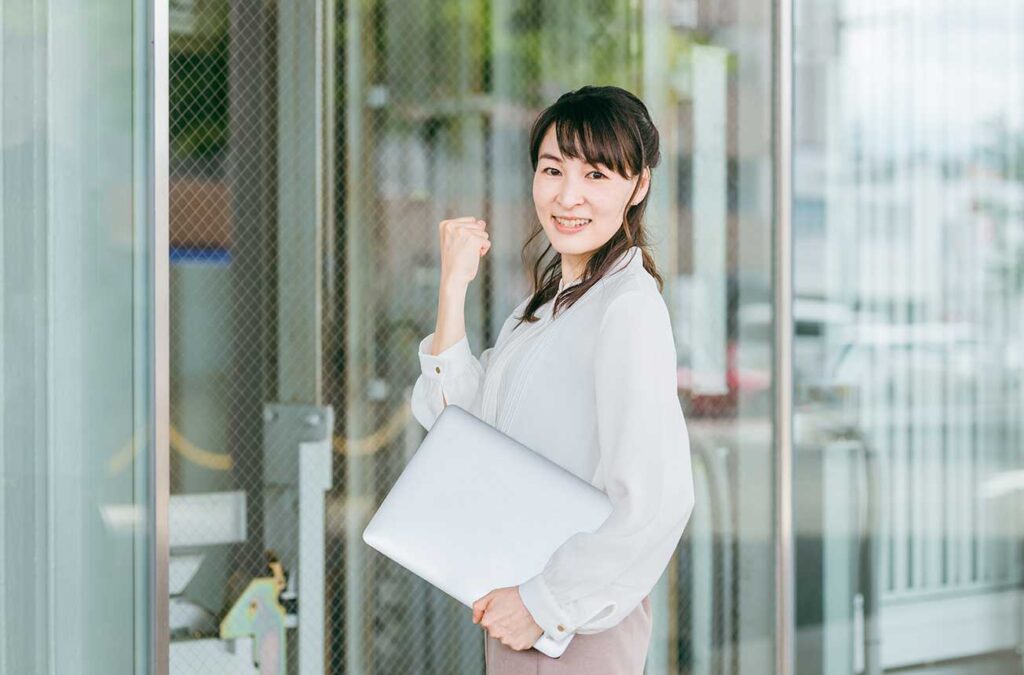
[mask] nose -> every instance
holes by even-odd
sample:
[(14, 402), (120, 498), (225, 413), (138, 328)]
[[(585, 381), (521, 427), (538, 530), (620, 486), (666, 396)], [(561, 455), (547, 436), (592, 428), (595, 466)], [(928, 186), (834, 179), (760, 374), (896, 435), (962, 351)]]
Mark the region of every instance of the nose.
[(570, 177), (566, 177), (562, 182), (558, 193), (557, 200), (560, 206), (564, 209), (568, 210), (583, 202), (583, 193), (581, 187), (576, 180)]

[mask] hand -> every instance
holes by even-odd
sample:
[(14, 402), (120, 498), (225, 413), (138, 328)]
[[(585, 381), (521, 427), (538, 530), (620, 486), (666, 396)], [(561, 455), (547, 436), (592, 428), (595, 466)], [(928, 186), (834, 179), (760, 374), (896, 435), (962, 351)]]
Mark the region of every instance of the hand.
[(439, 225), (442, 286), (467, 286), (477, 275), (480, 260), (487, 252), (491, 245), (485, 222), (474, 217), (463, 217), (441, 221)]
[(543, 630), (534, 620), (522, 601), (517, 586), (495, 589), (473, 603), (473, 623), (479, 623), (486, 630), (489, 636), (498, 639), (504, 644), (517, 651), (529, 649), (543, 634)]

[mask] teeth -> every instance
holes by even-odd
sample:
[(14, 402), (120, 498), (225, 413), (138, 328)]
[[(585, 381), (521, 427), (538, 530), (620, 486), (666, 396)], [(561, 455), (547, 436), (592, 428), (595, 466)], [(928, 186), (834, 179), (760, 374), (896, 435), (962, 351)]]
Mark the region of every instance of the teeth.
[(591, 221), (588, 219), (566, 219), (555, 217), (556, 220), (561, 224), (566, 227), (579, 227)]

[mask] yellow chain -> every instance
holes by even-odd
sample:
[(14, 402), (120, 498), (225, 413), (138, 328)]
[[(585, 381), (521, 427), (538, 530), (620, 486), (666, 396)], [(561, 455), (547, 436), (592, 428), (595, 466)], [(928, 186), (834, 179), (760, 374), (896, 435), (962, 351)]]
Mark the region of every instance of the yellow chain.
[[(334, 451), (339, 454), (362, 457), (373, 455), (396, 438), (402, 431), (408, 422), (411, 411), (410, 406), (406, 404), (398, 407), (384, 425), (366, 437), (359, 439), (349, 439), (339, 435), (334, 436), (332, 444)], [(189, 462), (213, 471), (230, 471), (234, 464), (232, 455), (207, 450), (195, 445), (171, 425), (170, 430), (170, 448)], [(108, 460), (108, 474), (113, 475), (118, 474), (130, 465), (137, 453), (139, 443), (137, 436), (129, 441)]]

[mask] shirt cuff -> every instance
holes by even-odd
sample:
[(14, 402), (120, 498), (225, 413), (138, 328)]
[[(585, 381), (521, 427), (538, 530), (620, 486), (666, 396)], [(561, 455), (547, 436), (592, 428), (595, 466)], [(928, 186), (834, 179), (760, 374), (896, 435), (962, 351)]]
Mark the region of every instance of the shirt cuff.
[(435, 334), (431, 333), (419, 342), (418, 353), (422, 373), (426, 378), (441, 381), (447, 376), (455, 376), (468, 368), (474, 359), (468, 341), (468, 336), (464, 336), (458, 341), (437, 355), (429, 354)]
[(570, 625), (568, 618), (555, 601), (543, 579), (541, 573), (517, 586), (524, 605), (535, 621), (553, 641), (560, 642), (570, 637), (574, 631), (574, 627)]

